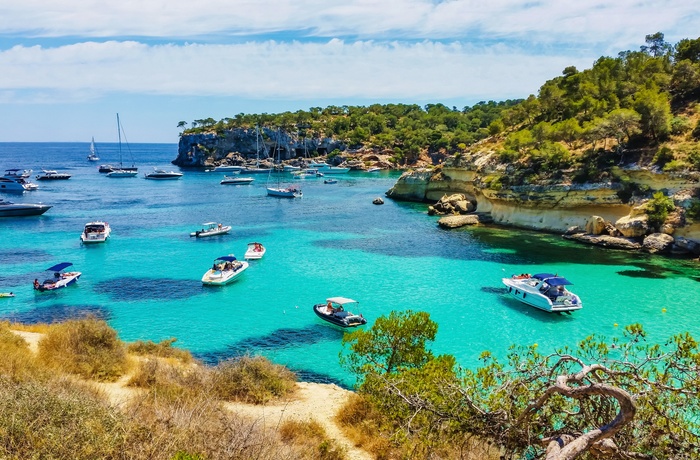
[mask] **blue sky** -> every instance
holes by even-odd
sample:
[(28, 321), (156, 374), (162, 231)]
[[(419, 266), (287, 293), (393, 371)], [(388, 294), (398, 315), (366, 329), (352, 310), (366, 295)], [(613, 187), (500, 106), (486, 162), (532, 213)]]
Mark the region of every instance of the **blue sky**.
[(510, 0), (345, 0), (121, 0), (113, 3), (102, 0), (0, 0), (0, 142), (87, 141), (94, 136), (97, 142), (116, 142), (116, 112), (130, 142), (178, 142), (178, 122), (212, 117), (216, 120), (242, 113), (273, 113), (336, 105), (366, 105), (374, 103), (443, 104), (460, 108), (480, 101), (527, 97), (569, 65), (587, 69), (599, 56), (616, 56), (619, 51), (640, 49), (646, 35), (661, 31), (670, 44), (684, 38), (699, 38), (700, 6), (693, 0), (547, 0), (526, 2)]

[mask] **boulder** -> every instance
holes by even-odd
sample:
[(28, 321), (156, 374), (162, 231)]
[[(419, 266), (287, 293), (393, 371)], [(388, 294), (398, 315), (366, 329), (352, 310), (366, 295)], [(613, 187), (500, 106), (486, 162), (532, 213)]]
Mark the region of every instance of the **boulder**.
[(577, 234), (571, 235), (564, 235), (564, 238), (580, 242), (609, 248), (618, 249), (634, 250), (641, 249), (642, 245), (635, 241), (625, 238), (609, 236), (610, 235), (592, 235), (581, 233)]
[(586, 224), (585, 233), (595, 235), (599, 235), (604, 233), (606, 226), (605, 220), (599, 216), (591, 216)]
[(683, 253), (684, 252), (696, 255), (700, 255), (700, 242), (681, 237), (675, 239), (674, 248), (680, 249)]
[(461, 214), (466, 214), (475, 210), (475, 207), (470, 201), (466, 200), (460, 200), (455, 202), (454, 203), (454, 209)]
[(639, 215), (635, 216), (626, 216), (619, 219), (615, 222), (615, 227), (624, 237), (629, 238), (641, 237), (647, 234), (649, 230), (648, 219), (647, 215)]
[(642, 245), (645, 250), (651, 253), (661, 253), (670, 252), (671, 249), (674, 243), (674, 238), (668, 234), (662, 233), (653, 233), (645, 237)]
[(461, 227), (467, 225), (475, 225), (479, 224), (479, 217), (474, 214), (470, 215), (456, 215), (443, 217), (438, 220), (438, 225), (444, 228), (456, 228)]
[(572, 226), (568, 228), (567, 229), (564, 234), (567, 235), (571, 235), (579, 233), (586, 233), (584, 229), (579, 226)]
[(673, 225), (665, 223), (665, 224), (662, 225), (660, 229), (660, 232), (668, 235), (673, 235), (674, 231), (675, 233), (675, 228)]

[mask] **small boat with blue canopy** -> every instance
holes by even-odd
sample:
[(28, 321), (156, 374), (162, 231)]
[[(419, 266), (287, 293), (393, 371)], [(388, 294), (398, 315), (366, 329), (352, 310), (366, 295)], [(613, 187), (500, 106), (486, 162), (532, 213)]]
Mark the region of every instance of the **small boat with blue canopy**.
[(51, 267), (46, 270), (47, 271), (53, 272), (53, 276), (40, 283), (37, 278), (34, 281), (34, 289), (40, 291), (47, 291), (59, 289), (75, 283), (80, 277), (82, 273), (80, 272), (64, 272), (65, 269), (73, 265), (71, 262), (62, 262)]
[(548, 312), (568, 312), (581, 309), (583, 306), (579, 297), (565, 287), (573, 284), (567, 279), (556, 274), (546, 273), (541, 273), (533, 275), (526, 274), (514, 275), (509, 278), (503, 278), (502, 281), (508, 289), (507, 292), (514, 298), (526, 304)]
[(212, 267), (206, 272), (202, 278), (202, 283), (206, 285), (224, 285), (232, 282), (239, 278), (249, 266), (249, 263), (245, 261), (240, 261), (232, 254), (219, 257), (215, 259)]

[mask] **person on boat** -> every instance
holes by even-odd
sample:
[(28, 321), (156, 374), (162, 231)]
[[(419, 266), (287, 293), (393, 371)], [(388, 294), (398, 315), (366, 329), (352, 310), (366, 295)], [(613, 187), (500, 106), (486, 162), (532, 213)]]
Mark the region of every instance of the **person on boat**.
[(218, 225), (218, 229), (221, 229), (222, 228), (222, 224), (220, 222)]
[(260, 243), (255, 243), (254, 250), (254, 251), (259, 252), (263, 251), (262, 250), (262, 247)]
[(328, 313), (330, 314), (335, 312), (335, 308), (334, 310), (332, 303), (329, 301), (328, 301), (326, 306), (327, 310)]
[(38, 279), (35, 279), (33, 283), (34, 289), (39, 289), (40, 285), (38, 281)]

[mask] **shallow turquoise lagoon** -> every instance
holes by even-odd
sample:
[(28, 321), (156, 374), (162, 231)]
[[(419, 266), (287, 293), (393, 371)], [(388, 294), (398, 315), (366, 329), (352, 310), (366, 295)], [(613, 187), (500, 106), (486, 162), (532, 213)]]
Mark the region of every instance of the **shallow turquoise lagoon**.
[[(398, 173), (352, 173), (338, 177), (338, 184), (323, 184), (322, 178), (292, 181), (290, 174), (280, 178), (303, 187), (303, 199), (278, 199), (265, 196), (266, 175), (256, 175), (253, 185), (220, 186), (221, 173), (184, 170), (185, 177), (176, 181), (148, 181), (142, 177), (155, 166), (178, 169), (168, 163), (177, 156), (176, 144), (132, 144), (131, 150), (141, 175), (137, 178), (111, 179), (97, 172), (97, 164), (87, 162), (88, 143), (0, 144), (0, 168), (58, 169), (73, 175), (69, 181), (41, 182), (39, 191), (1, 197), (18, 202), (44, 202), (55, 206), (41, 217), (0, 219), (0, 291), (15, 291), (16, 298), (0, 300), (0, 317), (25, 322), (55, 321), (91, 312), (107, 319), (124, 340), (161, 340), (176, 336), (177, 344), (209, 363), (246, 353), (261, 354), (298, 372), (302, 379), (352, 385), (352, 378), (337, 364), (342, 332), (318, 321), (310, 307), (332, 295), (355, 298), (369, 323), (392, 310), (427, 311), (440, 327), (433, 351), (455, 355), (462, 366), (473, 366), (484, 349), (503, 356), (510, 344), (537, 344), (544, 350), (575, 344), (590, 334), (617, 335), (626, 324), (641, 323), (649, 333), (649, 341), (660, 342), (683, 330), (700, 338), (700, 276), (695, 265), (687, 261), (592, 248), (565, 241), (558, 236), (517, 230), (482, 227), (447, 231), (439, 229), (424, 205), (386, 201), (381, 207), (371, 202), (391, 187)], [(576, 283), (571, 289), (582, 297), (585, 308), (570, 315), (546, 314), (508, 298), (500, 280), (517, 272), (554, 271)], [(225, 287), (202, 286), (200, 279), (216, 257), (231, 254), (242, 257), (249, 241), (260, 241), (268, 248), (264, 259), (252, 263), (239, 281)], [(30, 285), (50, 265), (68, 260), (83, 274), (77, 285), (55, 292), (35, 293)], [(79, 236), (85, 222), (105, 219), (113, 228), (113, 236), (105, 245), (81, 246)], [(206, 221), (217, 221), (234, 226), (229, 235), (204, 239), (188, 237)], [(104, 164), (117, 160), (116, 144), (97, 145)]]

